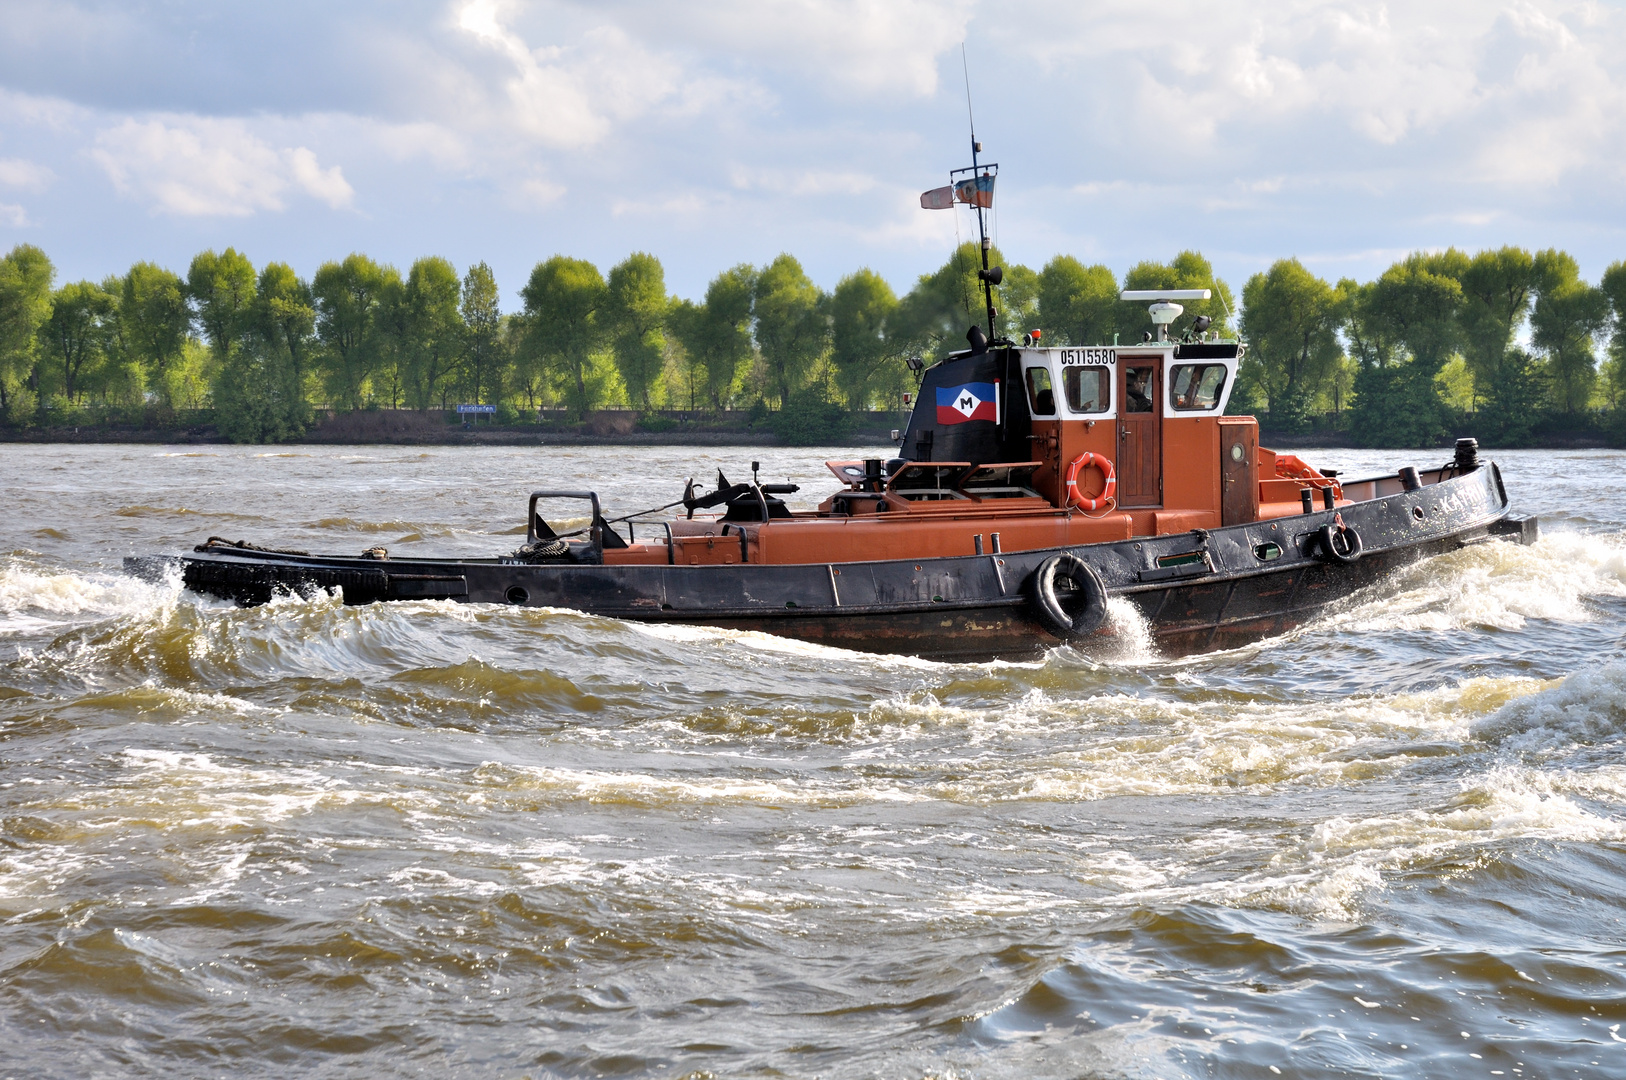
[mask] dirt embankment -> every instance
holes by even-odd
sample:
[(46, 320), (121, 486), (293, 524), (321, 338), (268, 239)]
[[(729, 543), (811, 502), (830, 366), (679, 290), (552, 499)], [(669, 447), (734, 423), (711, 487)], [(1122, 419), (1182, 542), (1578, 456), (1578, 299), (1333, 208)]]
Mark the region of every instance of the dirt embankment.
[[(404, 410), (373, 410), (324, 416), (292, 444), (358, 445), (373, 444), (416, 445), (623, 445), (773, 446), (781, 442), (765, 423), (751, 424), (745, 414), (725, 414), (721, 417), (662, 415), (652, 422), (627, 409), (592, 412), (580, 423), (562, 413), (536, 423), (497, 425), (479, 419), (465, 424), (448, 420), (445, 413)], [(144, 424), (117, 423), (0, 428), (0, 442), (81, 443), (217, 444), (229, 442), (212, 423), (152, 423)], [(861, 414), (853, 431), (833, 442), (890, 445), (889, 429), (904, 422), (893, 414)]]

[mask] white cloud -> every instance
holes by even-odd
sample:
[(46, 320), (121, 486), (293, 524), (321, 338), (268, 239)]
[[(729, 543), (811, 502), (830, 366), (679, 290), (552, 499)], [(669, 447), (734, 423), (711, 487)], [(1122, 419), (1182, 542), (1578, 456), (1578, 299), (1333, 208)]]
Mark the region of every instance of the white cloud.
[(0, 203), (0, 225), (19, 228), (25, 227), (31, 224), (23, 207), (19, 205)]
[(703, 197), (696, 193), (685, 193), (646, 199), (618, 199), (611, 204), (611, 212), (614, 217), (641, 216), (657, 216), (675, 219), (694, 220), (715, 209), (719, 204), (718, 199)]
[(533, 209), (548, 206), (557, 203), (568, 192), (566, 187), (539, 176), (533, 176), (522, 180), (512, 188), (513, 197), (512, 201), (521, 209)]
[[(918, 194), (911, 191), (893, 191), (883, 202), (885, 217), (879, 224), (851, 231), (863, 243), (889, 250), (946, 251), (953, 250), (955, 238), (955, 218), (961, 211), (956, 209), (947, 214), (939, 212), (922, 212), (918, 202)], [(899, 283), (906, 288), (912, 285), (912, 280)]]
[(791, 196), (858, 195), (874, 189), (878, 185), (874, 177), (855, 171), (808, 169), (795, 170), (774, 168), (755, 168), (735, 163), (729, 171), (731, 185), (740, 190), (756, 190)]
[[(147, 212), (219, 219), (204, 231), (313, 260), (349, 248), (400, 261), (434, 245), (452, 257), (525, 267), (555, 249), (613, 263), (631, 249), (658, 252), (676, 289), (695, 289), (721, 266), (790, 250), (828, 281), (866, 262), (904, 287), (954, 242), (956, 216), (920, 211), (915, 198), (965, 158), (965, 110), (958, 44), (967, 42), (980, 136), (1004, 169), (997, 225), (1009, 258), (1037, 265), (1064, 251), (1117, 267), (1197, 246), (1235, 279), (1282, 255), (1311, 253), (1348, 273), (1408, 246), (1506, 243), (1570, 248), (1591, 274), (1626, 248), (1626, 6), (1569, 0), (1259, 0), (1243, 5), (1167, 0), (1153, 20), (1141, 0), (694, 0), (454, 0), (316, 11), (299, 35), (322, 46), (290, 59), (271, 15), (194, 0), (170, 0), (174, 11), (210, 11), (209, 19), (137, 14), (95, 24), (103, 45), (87, 54), (79, 24), (55, 23), (24, 48), (0, 3), (0, 197), (26, 206), (45, 243), (91, 251), (116, 236), (152, 237)], [(115, 199), (110, 230), (74, 231), (75, 208)], [(325, 209), (366, 203), (337, 224)], [(170, 230), (161, 242), (183, 244), (195, 230)], [(212, 57), (194, 71), (183, 57)]]
[(512, 71), (503, 83), (506, 108), (499, 110), (498, 123), (505, 122), (544, 145), (560, 149), (579, 149), (602, 141), (618, 122), (641, 117), (657, 104), (677, 96), (682, 88), (681, 69), (674, 61), (642, 47), (616, 25), (604, 24), (589, 29), (576, 45), (532, 48), (502, 20), (503, 10), (495, 0), (470, 0), (459, 10), (457, 26), (505, 59)]
[(282, 155), (294, 184), (313, 197), (336, 209), (350, 206), (355, 192), (344, 178), (340, 167), (336, 165), (324, 170), (319, 165), (314, 153), (305, 146), (283, 151)]
[(44, 190), (55, 178), (55, 174), (51, 169), (28, 160), (12, 158), (0, 159), (0, 185), (34, 191)]
[(0, 115), (22, 124), (54, 130), (71, 130), (75, 122), (85, 114), (83, 109), (64, 99), (17, 92), (0, 87)]
[(443, 168), (464, 169), (471, 163), (471, 151), (465, 140), (441, 124), (426, 121), (399, 124), (387, 123), (370, 123), (366, 132), (366, 139), (389, 157), (398, 161), (426, 159)]
[(97, 134), (91, 156), (106, 172), (120, 194), (148, 203), (154, 211), (183, 216), (248, 216), (262, 210), (279, 211), (285, 208), (284, 197), (291, 187), (335, 208), (349, 207), (355, 194), (337, 166), (322, 170), (313, 152), (304, 146), (279, 150), (251, 132), (243, 120), (196, 117), (171, 117), (166, 119), (126, 120)]
[(1449, 170), (1455, 179), (1548, 185), (1605, 155), (1620, 160), (1620, 136), (1626, 133), (1626, 27), (1620, 13), (1568, 0), (1519, 0), (1509, 3), (1457, 0), (1404, 4), (1362, 4), (1341, 0), (1297, 0), (1227, 6), (1176, 0), (1165, 6), (1163, 25), (1180, 29), (1149, 46), (1143, 5), (1129, 0), (1110, 0), (1105, 5), (1056, 5), (1023, 28), (1034, 59), (1054, 80), (1070, 72), (1086, 75), (1079, 94), (1096, 94), (1115, 81), (1128, 91), (1105, 97), (1128, 140), (1140, 138), (1231, 151), (1237, 160), (1285, 150), (1302, 172), (1379, 159), (1391, 147), (1414, 173)]
[(678, 40), (706, 52), (755, 59), (778, 70), (792, 69), (837, 96), (874, 95), (926, 97), (938, 91), (938, 59), (966, 39), (967, 27), (976, 6), (974, 0), (782, 0), (776, 3), (746, 0), (677, 5), (657, 0), (634, 5), (621, 24), (652, 28), (659, 40)]

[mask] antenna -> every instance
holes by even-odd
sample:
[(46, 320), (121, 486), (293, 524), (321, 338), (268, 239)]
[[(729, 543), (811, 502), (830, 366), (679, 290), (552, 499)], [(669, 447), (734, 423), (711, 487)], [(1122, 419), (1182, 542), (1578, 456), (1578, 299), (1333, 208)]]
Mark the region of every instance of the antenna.
[(977, 145), (975, 133), (968, 65), (965, 43), (962, 41), (962, 66), (966, 91), (968, 111), (968, 124), (970, 131), (974, 156), (977, 150)]

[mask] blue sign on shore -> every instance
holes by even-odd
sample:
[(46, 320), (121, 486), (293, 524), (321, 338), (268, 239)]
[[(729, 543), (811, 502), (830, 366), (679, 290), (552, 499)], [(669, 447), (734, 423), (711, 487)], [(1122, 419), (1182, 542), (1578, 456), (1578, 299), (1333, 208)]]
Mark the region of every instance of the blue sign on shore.
[(495, 405), (487, 404), (459, 404), (456, 411), (460, 414), (494, 414), (496, 410)]

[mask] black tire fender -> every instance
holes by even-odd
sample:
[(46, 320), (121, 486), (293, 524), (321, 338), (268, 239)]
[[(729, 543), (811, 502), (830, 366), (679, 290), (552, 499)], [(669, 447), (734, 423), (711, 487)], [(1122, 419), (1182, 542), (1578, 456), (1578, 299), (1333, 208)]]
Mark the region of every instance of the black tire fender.
[(1346, 565), (1355, 563), (1363, 554), (1363, 543), (1359, 534), (1352, 526), (1340, 523), (1324, 525), (1318, 535), (1318, 552), (1325, 560)]
[[(1042, 563), (1033, 576), (1032, 600), (1038, 619), (1056, 636), (1065, 640), (1073, 640), (1092, 634), (1103, 625), (1107, 617), (1107, 591), (1097, 572), (1076, 555), (1063, 553), (1051, 556)], [(1058, 582), (1069, 582), (1072, 588), (1058, 587)]]

